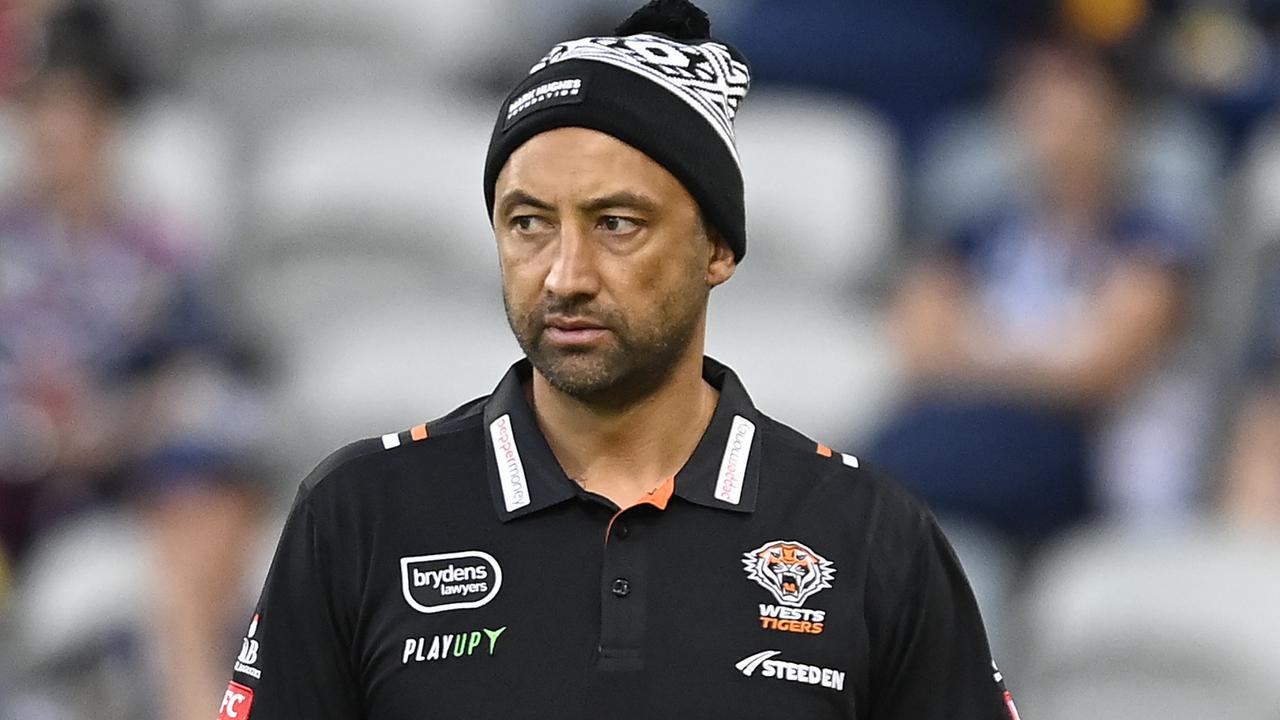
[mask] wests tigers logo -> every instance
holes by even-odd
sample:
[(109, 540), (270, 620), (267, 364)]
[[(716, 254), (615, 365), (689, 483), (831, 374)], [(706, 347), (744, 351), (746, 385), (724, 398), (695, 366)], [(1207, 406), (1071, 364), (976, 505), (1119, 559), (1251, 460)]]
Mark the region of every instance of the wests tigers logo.
[(792, 540), (775, 540), (743, 554), (743, 565), (748, 577), (772, 593), (780, 604), (799, 608), (812, 595), (831, 586), (831, 582), (836, 570), (832, 563), (802, 543)]

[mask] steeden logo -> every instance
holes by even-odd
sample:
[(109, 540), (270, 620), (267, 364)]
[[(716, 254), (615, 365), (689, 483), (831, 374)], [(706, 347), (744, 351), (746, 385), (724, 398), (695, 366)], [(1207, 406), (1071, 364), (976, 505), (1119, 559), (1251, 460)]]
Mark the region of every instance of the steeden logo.
[(423, 613), (437, 613), (451, 610), (482, 607), (497, 595), (502, 583), (501, 566), (491, 554), (477, 550), (400, 558), (403, 596), (411, 608)]
[(753, 677), (758, 669), (761, 677), (803, 684), (815, 685), (839, 691), (843, 690), (846, 673), (838, 670), (805, 664), (772, 659), (781, 654), (779, 650), (765, 650), (747, 657), (735, 664), (736, 669), (745, 676)]

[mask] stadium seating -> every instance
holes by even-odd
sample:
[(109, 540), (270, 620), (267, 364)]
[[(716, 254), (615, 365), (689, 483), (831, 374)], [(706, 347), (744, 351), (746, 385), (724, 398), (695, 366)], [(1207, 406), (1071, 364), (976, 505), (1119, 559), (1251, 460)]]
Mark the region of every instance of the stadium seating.
[(1280, 612), (1280, 537), (1273, 533), (1253, 535), (1207, 525), (1161, 532), (1096, 528), (1060, 545), (1041, 563), (1028, 595), (1027, 627), (1032, 634), (1032, 661), (1024, 670), (1021, 704), (1043, 720), (1115, 720), (1141, 718), (1168, 720), (1231, 720), (1273, 716), (1280, 702)]
[[(287, 64), (273, 72), (286, 81), (291, 75), (286, 69), (311, 74), (320, 68), (308, 69), (305, 63), (288, 61), (290, 51), (309, 55), (325, 47), (363, 50), (352, 55), (351, 60), (381, 63), (384, 72), (409, 71), (419, 84), (471, 84), (531, 63), (537, 57), (521, 58), (530, 52), (521, 42), (530, 42), (519, 19), (531, 14), (524, 4), (513, 0), (473, 0), (456, 3), (421, 2), (413, 0), (372, 0), (357, 4), (335, 0), (267, 0), (258, 2), (242, 0), (216, 0), (206, 3), (204, 26), (212, 45), (250, 50), (279, 50), (275, 57)], [(260, 69), (272, 72), (268, 64)], [(337, 66), (325, 69), (342, 71)]]
[(1254, 244), (1269, 242), (1280, 237), (1280, 202), (1276, 202), (1277, 190), (1280, 186), (1280, 114), (1260, 127), (1249, 146), (1245, 166), (1242, 170), (1245, 204), (1243, 209), (1244, 221), (1248, 235)]
[(896, 245), (900, 181), (896, 142), (888, 125), (870, 109), (839, 96), (806, 91), (757, 88), (749, 97), (738, 115), (736, 132), (742, 154), (751, 255), (757, 263), (770, 267), (775, 278), (848, 290), (870, 279), (881, 270)]
[(264, 277), (250, 303), (269, 312), (281, 375), (274, 398), (283, 432), (281, 451), (286, 485), (294, 483), (331, 450), (355, 439), (396, 431), (439, 417), (466, 401), (489, 392), (520, 353), (507, 328), (499, 291), (481, 282), (471, 291), (456, 284), (441, 287), (422, 263), (404, 259), (317, 256), (309, 260), (300, 258)]
[(737, 124), (746, 188), (749, 254), (735, 277), (712, 295), (707, 352), (737, 369), (761, 409), (831, 444), (868, 433), (894, 398), (898, 385), (893, 347), (883, 315), (869, 289), (877, 284), (897, 241), (898, 191), (896, 144), (885, 124), (867, 108), (833, 96), (798, 91), (757, 89), (743, 106)]
[(423, 257), (448, 268), (447, 276), (467, 271), (472, 279), (493, 277), (496, 261), (481, 193), (483, 159), (492, 122), (491, 108), (466, 98), (447, 98), (421, 93), (352, 93), (339, 99), (311, 104), (284, 118), (263, 138), (262, 149), (248, 172), (253, 234), (259, 246), (250, 252), (325, 254), (407, 254)]
[(174, 225), (176, 240), (187, 244), (182, 250), (218, 257), (230, 249), (237, 211), (232, 179), (233, 138), (217, 113), (185, 97), (161, 95), (131, 112), (123, 126), (117, 150), (122, 200), (129, 207), (159, 214), (164, 221)]

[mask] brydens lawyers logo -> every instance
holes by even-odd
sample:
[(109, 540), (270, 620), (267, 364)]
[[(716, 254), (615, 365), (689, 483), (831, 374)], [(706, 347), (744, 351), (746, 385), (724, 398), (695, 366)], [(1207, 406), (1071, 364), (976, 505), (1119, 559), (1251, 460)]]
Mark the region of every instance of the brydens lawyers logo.
[(759, 619), (762, 629), (807, 634), (822, 634), (826, 625), (825, 610), (801, 607), (808, 598), (831, 585), (835, 572), (834, 564), (805, 545), (795, 540), (774, 540), (743, 554), (742, 562), (748, 577), (770, 592), (780, 605), (761, 603)]
[(234, 681), (229, 683), (229, 686), (224, 695), (221, 705), (218, 720), (248, 720), (253, 698), (253, 690)]
[(480, 607), (488, 603), (497, 595), (502, 583), (502, 570), (493, 555), (477, 550), (401, 558), (402, 591), (406, 602), (417, 611), (425, 613), (436, 613), (450, 610)]

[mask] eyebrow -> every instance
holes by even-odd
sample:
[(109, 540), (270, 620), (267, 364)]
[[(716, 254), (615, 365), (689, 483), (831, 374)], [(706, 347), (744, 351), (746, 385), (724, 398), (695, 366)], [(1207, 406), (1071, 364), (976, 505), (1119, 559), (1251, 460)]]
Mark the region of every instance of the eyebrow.
[[(578, 211), (586, 213), (592, 213), (611, 208), (627, 207), (646, 212), (654, 212), (659, 204), (650, 197), (630, 191), (622, 191), (599, 197), (588, 199), (577, 205)], [(550, 203), (520, 189), (514, 189), (504, 194), (498, 204), (498, 216), (506, 216), (517, 206), (527, 206), (546, 211), (554, 211), (555, 207)]]
[(555, 208), (548, 202), (540, 199), (522, 190), (514, 189), (504, 194), (498, 205), (498, 216), (505, 216), (514, 208), (523, 205), (529, 206), (546, 211), (551, 211)]
[(647, 212), (654, 212), (659, 204), (654, 200), (644, 195), (627, 191), (623, 191), (596, 198), (590, 199), (578, 205), (579, 210), (586, 213), (592, 213), (611, 208), (625, 207)]

